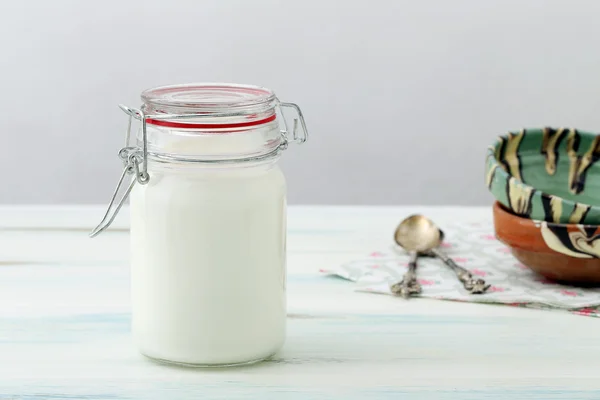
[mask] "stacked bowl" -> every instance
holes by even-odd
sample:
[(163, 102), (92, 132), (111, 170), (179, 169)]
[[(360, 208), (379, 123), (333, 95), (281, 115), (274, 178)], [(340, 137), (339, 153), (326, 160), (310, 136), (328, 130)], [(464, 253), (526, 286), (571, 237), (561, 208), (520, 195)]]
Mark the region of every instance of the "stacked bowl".
[(562, 282), (587, 285), (600, 284), (600, 136), (574, 129), (546, 127), (542, 129), (525, 129), (502, 136), (487, 150), (485, 178), (487, 187), (496, 199), (493, 209), (496, 235), (499, 240), (511, 248), (512, 253), (519, 261), (533, 270), (551, 279)]

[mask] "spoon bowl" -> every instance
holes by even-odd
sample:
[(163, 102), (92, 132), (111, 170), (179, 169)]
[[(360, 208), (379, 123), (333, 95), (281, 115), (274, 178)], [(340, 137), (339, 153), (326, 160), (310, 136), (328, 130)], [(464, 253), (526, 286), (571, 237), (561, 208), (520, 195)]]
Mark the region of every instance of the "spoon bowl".
[(396, 229), (394, 235), (395, 242), (401, 247), (408, 251), (415, 251), (419, 253), (426, 253), (430, 250), (439, 246), (443, 238), (443, 234), (439, 228), (430, 220), (422, 215), (416, 214), (408, 217), (401, 222)]

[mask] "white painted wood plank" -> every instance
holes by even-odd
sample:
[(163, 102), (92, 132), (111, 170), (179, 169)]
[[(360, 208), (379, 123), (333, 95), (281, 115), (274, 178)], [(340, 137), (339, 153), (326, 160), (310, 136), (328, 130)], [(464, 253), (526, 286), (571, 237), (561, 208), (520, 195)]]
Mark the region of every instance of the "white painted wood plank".
[[(118, 224), (94, 239), (90, 239), (87, 235), (104, 211), (102, 206), (76, 206), (70, 207), (36, 206), (0, 206), (0, 263), (14, 262), (27, 263), (62, 263), (66, 262), (79, 264), (98, 263), (126, 263), (128, 259), (128, 209), (123, 210)], [(466, 208), (462, 207), (343, 207), (289, 206), (288, 228), (289, 236), (288, 247), (290, 255), (314, 253), (338, 263), (362, 255), (367, 251), (387, 246), (398, 221), (411, 213), (422, 212), (428, 215), (442, 226), (455, 220), (472, 221), (491, 218), (490, 207)], [(290, 261), (292, 266), (300, 261), (291, 256)]]
[[(313, 221), (319, 221), (325, 218), (326, 226), (331, 227), (356, 226), (357, 223), (362, 225), (370, 221), (380, 222), (404, 217), (409, 214), (418, 212), (426, 214), (442, 223), (452, 221), (456, 219), (473, 221), (491, 216), (491, 207), (472, 207), (450, 206), (443, 207), (431, 206), (302, 206), (290, 205), (288, 208), (291, 220), (290, 225), (299, 227), (306, 226), (314, 228)], [(78, 229), (86, 231), (94, 227), (101, 219), (106, 209), (106, 205), (64, 205), (60, 206), (52, 205), (0, 205), (0, 228), (45, 228)], [(125, 205), (113, 224), (112, 229), (126, 229), (129, 224), (129, 208)], [(309, 219), (303, 222), (305, 218)]]

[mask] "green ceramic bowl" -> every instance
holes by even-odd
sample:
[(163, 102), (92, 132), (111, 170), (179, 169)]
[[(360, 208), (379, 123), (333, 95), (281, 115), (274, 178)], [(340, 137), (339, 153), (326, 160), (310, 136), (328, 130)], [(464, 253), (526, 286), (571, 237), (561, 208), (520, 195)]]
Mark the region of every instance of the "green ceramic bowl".
[(536, 220), (561, 223), (592, 224), (600, 224), (600, 146), (600, 135), (564, 128), (544, 128), (542, 129), (525, 129), (502, 136), (488, 149), (486, 157), (486, 184), (496, 199), (503, 205), (519, 215)]

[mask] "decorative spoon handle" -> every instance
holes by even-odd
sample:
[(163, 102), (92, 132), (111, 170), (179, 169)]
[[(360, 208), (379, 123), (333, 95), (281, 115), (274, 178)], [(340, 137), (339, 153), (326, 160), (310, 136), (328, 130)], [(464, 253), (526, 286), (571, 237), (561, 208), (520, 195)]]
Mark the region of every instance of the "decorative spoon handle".
[(472, 294), (484, 294), (491, 285), (486, 283), (483, 279), (479, 278), (474, 278), (472, 274), (469, 271), (455, 263), (452, 259), (438, 249), (432, 249), (431, 251), (435, 256), (439, 258), (448, 266), (453, 270), (457, 277), (461, 282), (466, 290), (467, 290)]
[(412, 295), (421, 293), (421, 287), (416, 278), (416, 272), (418, 255), (417, 252), (410, 252), (410, 260), (408, 266), (408, 271), (404, 274), (403, 279), (399, 282), (395, 284), (391, 285), (390, 289), (393, 294), (401, 295), (403, 298), (407, 298)]

